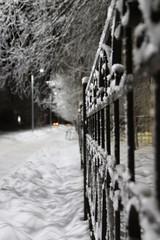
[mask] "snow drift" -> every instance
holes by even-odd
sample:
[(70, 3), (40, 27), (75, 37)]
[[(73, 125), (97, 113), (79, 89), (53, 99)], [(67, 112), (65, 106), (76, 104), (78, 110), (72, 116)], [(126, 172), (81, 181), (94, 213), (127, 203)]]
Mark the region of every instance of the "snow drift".
[[(0, 180), (0, 239), (3, 240), (61, 240), (73, 240), (80, 239), (89, 240), (88, 222), (83, 221), (83, 182), (82, 173), (80, 169), (80, 163), (78, 145), (77, 141), (67, 141), (65, 138), (66, 127), (60, 126), (51, 130), (47, 129), (38, 130), (33, 133), (29, 131), (13, 134), (9, 134), (1, 136), (9, 145), (15, 142), (16, 146), (13, 152), (13, 162), (7, 160), (11, 157), (9, 148), (5, 155), (7, 162), (6, 171), (13, 167), (13, 163), (21, 166), (12, 172), (12, 170)], [(21, 153), (21, 163), (16, 161), (16, 147)], [(26, 147), (28, 150), (27, 154), (23, 156), (23, 152)], [(17, 159), (20, 157), (17, 154)]]

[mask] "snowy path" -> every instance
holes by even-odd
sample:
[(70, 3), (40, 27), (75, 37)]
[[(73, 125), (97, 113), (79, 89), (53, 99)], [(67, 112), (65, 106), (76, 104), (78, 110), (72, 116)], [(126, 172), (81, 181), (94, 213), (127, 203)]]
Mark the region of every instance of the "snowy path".
[(41, 130), (37, 130), (33, 133), (29, 131), (12, 134), (1, 135), (0, 146), (1, 155), (0, 159), (0, 163), (3, 167), (0, 171), (1, 176), (7, 173), (10, 167), (10, 173), (0, 179), (0, 240), (74, 240), (78, 239), (85, 240), (89, 240), (89, 236), (88, 223), (83, 221), (83, 181), (82, 174), (80, 167), (79, 150), (77, 141), (67, 141), (65, 138), (65, 132), (67, 128), (62, 125), (51, 130), (46, 128)]
[(31, 156), (37, 152), (41, 149), (48, 147), (54, 147), (58, 146), (54, 142), (55, 140), (64, 142), (63, 140), (65, 131), (64, 129), (64, 133), (60, 132), (61, 136), (58, 135), (59, 129), (55, 129), (51, 132), (49, 128), (41, 130), (35, 130), (32, 134), (32, 131), (26, 131), (10, 133), (0, 135), (0, 165), (1, 163), (0, 171), (0, 177), (8, 173), (8, 171), (13, 170), (13, 168), (17, 167), (17, 165), (22, 164)]

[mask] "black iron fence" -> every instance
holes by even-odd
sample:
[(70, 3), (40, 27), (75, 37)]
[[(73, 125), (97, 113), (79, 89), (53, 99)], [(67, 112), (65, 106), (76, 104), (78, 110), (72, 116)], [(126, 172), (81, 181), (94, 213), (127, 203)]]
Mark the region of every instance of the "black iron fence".
[[(160, 1), (152, 1), (132, 0), (112, 0), (108, 9), (108, 14), (104, 29), (91, 73), (89, 78), (83, 78), (83, 104), (80, 109), (80, 133), (81, 159), (84, 172), (84, 218), (89, 220), (91, 239), (101, 240), (138, 239), (160, 239), (160, 131), (160, 42)], [(153, 125), (154, 147), (154, 189), (150, 190), (147, 186), (136, 182), (135, 173), (135, 155), (136, 137), (140, 143), (139, 133), (151, 135), (152, 129), (151, 125)], [(154, 89), (152, 98), (154, 98), (152, 116), (135, 116), (134, 105), (134, 92), (138, 84), (143, 81), (148, 81), (152, 76), (153, 80)], [(127, 138), (126, 148), (127, 158), (125, 164), (121, 150), (121, 136), (125, 131)], [(145, 122), (151, 126), (146, 131), (146, 126)], [(125, 126), (123, 130), (120, 125)]]

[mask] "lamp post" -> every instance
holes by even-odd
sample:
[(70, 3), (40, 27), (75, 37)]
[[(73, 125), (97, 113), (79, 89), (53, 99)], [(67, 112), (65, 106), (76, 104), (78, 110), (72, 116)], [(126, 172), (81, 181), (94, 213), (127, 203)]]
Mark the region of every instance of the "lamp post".
[[(34, 130), (34, 76), (32, 73), (31, 78), (31, 117), (32, 129), (32, 133)], [(42, 69), (41, 67), (39, 71), (41, 72), (39, 73), (41, 73), (45, 72), (44, 71), (43, 67)]]
[(31, 115), (32, 129), (32, 133), (34, 130), (34, 77), (35, 76), (31, 75), (31, 107), (32, 105)]
[(50, 94), (50, 130), (52, 127), (52, 94)]

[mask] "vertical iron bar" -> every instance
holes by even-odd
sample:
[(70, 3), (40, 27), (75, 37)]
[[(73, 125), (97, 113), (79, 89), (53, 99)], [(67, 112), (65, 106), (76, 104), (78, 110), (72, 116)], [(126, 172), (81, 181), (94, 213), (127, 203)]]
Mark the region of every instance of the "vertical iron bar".
[(127, 93), (127, 130), (128, 148), (128, 167), (130, 171), (131, 177), (131, 181), (135, 181), (135, 171), (134, 154), (134, 150), (135, 146), (134, 141), (134, 123), (133, 106), (133, 91)]
[(100, 119), (101, 115), (100, 117), (100, 112), (99, 110), (97, 114), (98, 120), (97, 118), (98, 128), (98, 144), (100, 147), (100, 137), (101, 139), (100, 132), (101, 118)]
[(95, 139), (93, 140), (97, 141), (97, 113), (95, 113), (94, 116), (94, 123), (95, 135)]
[[(130, 171), (131, 177), (131, 181), (135, 181), (135, 166), (134, 151), (135, 147), (134, 134), (134, 111), (133, 94), (133, 90), (132, 90), (127, 93), (127, 133), (128, 151), (128, 167)], [(126, 69), (127, 75), (130, 74), (132, 74), (132, 30), (131, 28), (127, 28), (125, 29), (126, 47)]]
[(95, 162), (95, 196), (96, 194), (95, 199), (95, 222), (97, 222), (98, 218), (98, 187), (97, 182), (98, 184), (97, 178), (98, 166), (98, 162), (96, 161), (98, 161), (96, 157)]
[(132, 239), (141, 240), (141, 228), (139, 222), (139, 215), (135, 207), (132, 205), (129, 213), (128, 226), (129, 224), (128, 234), (128, 236), (129, 234), (128, 239)]
[[(114, 147), (115, 161), (116, 161), (115, 163), (116, 165), (120, 163), (120, 142), (119, 125), (119, 100), (116, 100), (114, 103)], [(115, 210), (115, 240), (119, 240), (120, 238), (120, 213), (118, 209), (116, 212)], [(118, 190), (118, 185), (116, 182), (115, 189), (116, 190)]]
[[(111, 134), (110, 129), (111, 131), (110, 126), (110, 106), (109, 104), (106, 108), (106, 141), (107, 155), (111, 155)], [(109, 195), (108, 192), (109, 194), (110, 184), (111, 180), (110, 175), (107, 169), (107, 191), (106, 196), (107, 194), (107, 199), (109, 199)], [(109, 217), (108, 214), (110, 211), (111, 210), (107, 208), (106, 215), (106, 222), (109, 221)], [(108, 235), (106, 231), (106, 239), (110, 240), (109, 239), (109, 235), (107, 239), (107, 235)], [(108, 203), (109, 200), (107, 200), (107, 204)], [(109, 205), (105, 206), (107, 207)]]
[(114, 103), (114, 151), (115, 155), (116, 165), (120, 163), (120, 141), (119, 126), (119, 100), (116, 100)]
[(34, 77), (35, 76), (31, 75), (31, 104), (32, 108), (31, 115), (32, 129), (33, 132), (34, 130)]
[[(115, 101), (114, 102), (114, 147), (115, 163), (116, 165), (120, 163), (120, 143), (119, 124), (119, 99)], [(116, 39), (113, 35), (112, 44), (113, 53), (112, 60), (112, 64), (121, 63), (122, 59), (122, 42), (120, 39)], [(119, 240), (120, 238), (120, 213), (119, 208), (116, 212), (115, 210), (115, 240)], [(120, 20), (119, 12), (116, 9), (115, 16), (115, 24), (114, 28), (117, 28), (116, 27), (116, 25)], [(115, 187), (115, 191), (119, 189), (118, 183), (116, 183)], [(119, 80), (116, 76), (116, 85), (119, 85)]]
[(155, 95), (154, 99), (155, 98), (154, 121), (154, 136), (155, 154), (155, 195), (157, 202), (158, 207), (160, 210), (160, 71), (155, 77)]
[(87, 84), (86, 82), (83, 82), (83, 153), (84, 169), (84, 220), (87, 220), (87, 195), (86, 188), (87, 190), (86, 185), (86, 176), (87, 178), (86, 171), (86, 135), (87, 131), (86, 124), (86, 107), (85, 96), (85, 92)]
[(110, 106), (109, 104), (106, 108), (106, 123), (107, 121), (106, 126), (106, 138), (107, 142), (106, 140), (107, 147), (106, 145), (107, 149), (107, 154), (110, 155), (111, 153), (111, 141), (110, 126)]
[(105, 141), (104, 128), (104, 109), (102, 109), (101, 112), (101, 145), (104, 150), (105, 145)]
[(102, 223), (102, 240), (106, 240), (107, 225), (107, 217), (106, 202), (106, 191), (104, 186), (103, 193), (103, 200), (102, 198), (103, 203), (102, 204), (103, 208)]
[(90, 125), (91, 129), (90, 128), (92, 139), (94, 139), (94, 115), (92, 115), (91, 118), (91, 127)]

